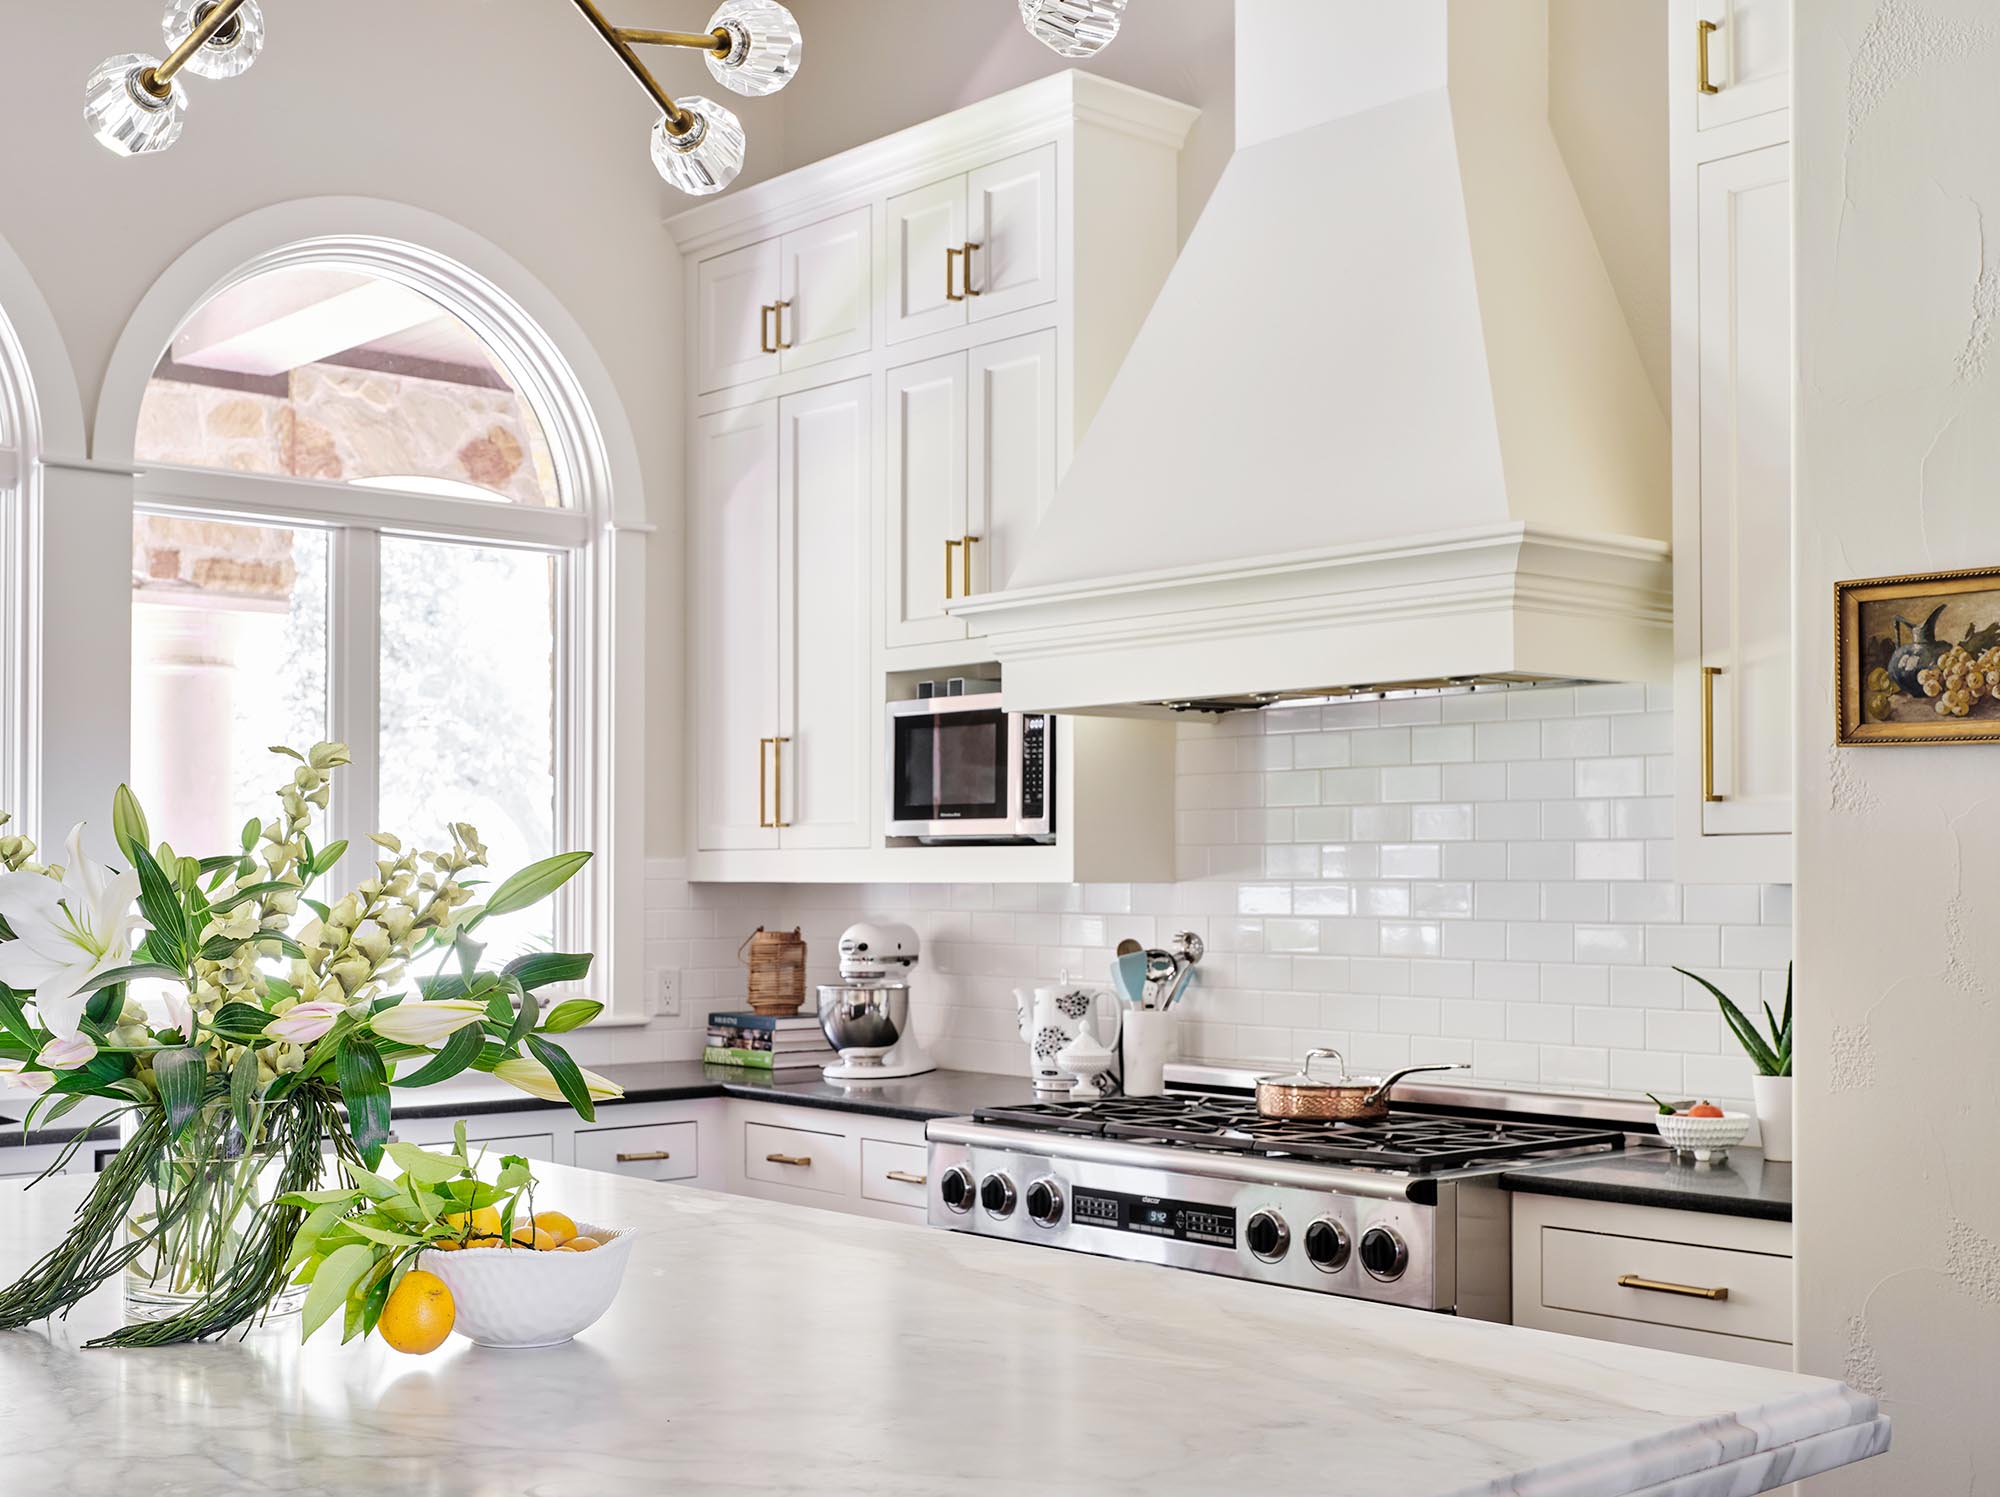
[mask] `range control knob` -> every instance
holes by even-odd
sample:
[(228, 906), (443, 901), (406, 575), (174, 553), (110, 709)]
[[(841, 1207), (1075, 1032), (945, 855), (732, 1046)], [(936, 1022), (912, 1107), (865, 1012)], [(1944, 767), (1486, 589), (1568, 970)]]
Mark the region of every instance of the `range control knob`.
[(1245, 1242), (1256, 1257), (1267, 1262), (1276, 1262), (1284, 1257), (1290, 1245), (1290, 1233), (1281, 1216), (1274, 1212), (1260, 1210), (1250, 1217), (1245, 1229)]
[(1408, 1250), (1402, 1238), (1392, 1228), (1371, 1227), (1361, 1238), (1359, 1249), (1362, 1264), (1369, 1274), (1378, 1280), (1391, 1281), (1401, 1277), (1408, 1265)]
[(1350, 1243), (1346, 1232), (1334, 1221), (1321, 1219), (1312, 1223), (1305, 1232), (1304, 1245), (1308, 1260), (1317, 1268), (1329, 1273), (1337, 1272), (1346, 1266), (1350, 1256)]
[(954, 1166), (945, 1173), (940, 1184), (940, 1196), (945, 1207), (954, 1213), (965, 1214), (972, 1208), (977, 1194), (972, 1174), (964, 1166)]
[(1015, 1187), (1007, 1175), (995, 1173), (985, 1177), (980, 1186), (980, 1202), (987, 1213), (997, 1219), (1005, 1218), (1013, 1213), (1017, 1200)]
[(1034, 1181), (1027, 1189), (1025, 1203), (1028, 1215), (1037, 1224), (1046, 1227), (1056, 1226), (1064, 1216), (1065, 1202), (1060, 1186), (1052, 1179), (1045, 1178)]

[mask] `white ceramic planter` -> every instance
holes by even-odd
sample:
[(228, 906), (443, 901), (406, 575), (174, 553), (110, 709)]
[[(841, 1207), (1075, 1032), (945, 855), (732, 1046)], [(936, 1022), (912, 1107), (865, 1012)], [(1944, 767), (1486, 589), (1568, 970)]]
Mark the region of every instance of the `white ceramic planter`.
[(1753, 1092), (1764, 1157), (1773, 1162), (1792, 1162), (1793, 1116), (1793, 1077), (1759, 1076), (1753, 1078)]

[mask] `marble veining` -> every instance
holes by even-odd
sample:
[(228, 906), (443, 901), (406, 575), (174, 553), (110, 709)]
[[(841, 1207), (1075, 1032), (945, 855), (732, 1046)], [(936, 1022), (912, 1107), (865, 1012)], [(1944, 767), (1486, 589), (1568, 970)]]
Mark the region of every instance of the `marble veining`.
[[(101, 1291), (65, 1322), (0, 1336), (0, 1450), (6, 1491), (352, 1494), (421, 1492), (441, 1497), (574, 1493), (1160, 1494), (1376, 1492), (1422, 1497), (1742, 1497), (1881, 1451), (1889, 1431), (1873, 1400), (1828, 1380), (1417, 1312), (544, 1165), (543, 1203), (644, 1231), (613, 1312), (571, 1345), (535, 1352), (486, 1351), (455, 1338), (431, 1358), (404, 1358), (375, 1342), (297, 1346), (292, 1323), (212, 1346), (120, 1353), (79, 1349), (118, 1319), (116, 1290)], [(64, 1177), (33, 1189), (0, 1185), (0, 1273), (11, 1276), (60, 1233), (89, 1181)]]

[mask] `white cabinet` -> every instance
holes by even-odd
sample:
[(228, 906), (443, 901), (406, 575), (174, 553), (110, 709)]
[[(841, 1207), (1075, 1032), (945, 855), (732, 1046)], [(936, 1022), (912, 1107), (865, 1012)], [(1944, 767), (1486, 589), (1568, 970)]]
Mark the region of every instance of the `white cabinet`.
[(1057, 408), (1056, 335), (1051, 329), (971, 349), (969, 355), (967, 442), (967, 534), (973, 539), (968, 593), (995, 591), (1008, 587), (1013, 570), (1054, 495), (1057, 476), (1056, 422)]
[[(1676, 712), (1676, 876), (1684, 881), (1781, 882), (1791, 881), (1791, 424), (1792, 354), (1789, 129), (1782, 50), (1785, 5), (1752, 0), (1680, 0), (1675, 22), (1722, 17), (1723, 26), (1706, 37), (1711, 57), (1733, 27), (1731, 74), (1716, 74), (1722, 94), (1701, 93), (1693, 40), (1672, 74), (1672, 282)], [(1764, 89), (1777, 103), (1710, 119), (1708, 106), (1738, 87)]]
[(702, 260), (696, 272), (696, 374), (698, 391), (708, 393), (868, 351), (872, 341), (872, 241), (869, 211), (864, 207), (792, 232)]
[(573, 1136), (573, 1163), (579, 1167), (658, 1181), (693, 1180), (701, 1173), (698, 1122), (692, 1120), (650, 1124), (605, 1124), (576, 1126)]
[(709, 416), (698, 423), (693, 555), (697, 846), (702, 849), (859, 847), (865, 840), (870, 805), (866, 769), (872, 722), (867, 712), (868, 610), (869, 380), (858, 379)]
[(917, 1224), (926, 1221), (927, 1149), (922, 1122), (731, 1098), (728, 1131), (732, 1156), (726, 1163), (728, 1187), (734, 1193)]
[(1513, 1319), (1518, 1325), (1768, 1367), (1792, 1366), (1794, 1272), (1789, 1223), (1516, 1193), (1512, 1198)]
[(1058, 154), (1050, 144), (890, 198), (888, 205), (889, 343), (902, 342), (1050, 302), (1057, 297), (1056, 231)]
[[(1677, 24), (1675, 46), (1680, 47), (1682, 37), (1693, 52), (1696, 128), (1705, 131), (1789, 108), (1792, 0), (1696, 0), (1693, 22), (1684, 30)], [(1700, 87), (1704, 60), (1708, 91)]]
[(965, 177), (958, 176), (889, 198), (887, 206), (887, 339), (892, 344), (961, 326), (965, 320), (962, 263), (967, 237), (965, 230)]

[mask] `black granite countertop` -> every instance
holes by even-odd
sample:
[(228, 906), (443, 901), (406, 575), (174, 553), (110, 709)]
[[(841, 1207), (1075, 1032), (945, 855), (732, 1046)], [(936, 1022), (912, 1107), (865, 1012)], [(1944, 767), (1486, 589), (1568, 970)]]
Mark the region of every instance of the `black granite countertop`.
[(1678, 1164), (1666, 1148), (1634, 1145), (1621, 1152), (1595, 1155), (1511, 1170), (1501, 1177), (1505, 1188), (1519, 1192), (1789, 1222), (1792, 1218), (1792, 1165), (1766, 1161), (1759, 1150), (1734, 1147), (1722, 1165)]

